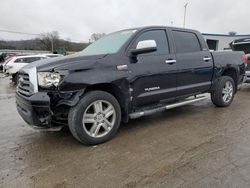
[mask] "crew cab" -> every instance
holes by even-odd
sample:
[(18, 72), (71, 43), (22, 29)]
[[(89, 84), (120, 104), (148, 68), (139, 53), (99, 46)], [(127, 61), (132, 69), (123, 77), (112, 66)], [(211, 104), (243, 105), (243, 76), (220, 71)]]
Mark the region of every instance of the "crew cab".
[(83, 144), (100, 144), (110, 139), (116, 134), (121, 122), (127, 122), (131, 119), (137, 118), (206, 99), (207, 93), (211, 94), (212, 102), (219, 107), (226, 107), (230, 105), (237, 90), (237, 86), (243, 82), (246, 64), (243, 60), (244, 52), (210, 52), (207, 45), (199, 31), (187, 29), (158, 26), (152, 26), (118, 31), (105, 36), (92, 44), (79, 53), (69, 56), (43, 60), (32, 63), (24, 67), (19, 73), (19, 79), (16, 94), (17, 110), (24, 120), (35, 128), (52, 130), (68, 125), (73, 136)]

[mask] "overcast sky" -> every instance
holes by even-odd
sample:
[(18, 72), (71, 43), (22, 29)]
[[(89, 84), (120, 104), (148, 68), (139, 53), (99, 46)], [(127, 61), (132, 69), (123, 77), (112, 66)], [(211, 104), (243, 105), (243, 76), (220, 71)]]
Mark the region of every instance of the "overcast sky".
[[(69, 38), (73, 41), (87, 41), (93, 32), (107, 33), (118, 30), (134, 27), (149, 25), (164, 25), (182, 27), (184, 14), (184, 4), (188, 2), (186, 22), (186, 27), (196, 29), (202, 32), (211, 33), (227, 33), (230, 31), (235, 31), (239, 34), (250, 34), (250, 25), (249, 23), (250, 13), (249, 9), (250, 5), (250, 0), (1, 0), (0, 7), (0, 30), (9, 30), (36, 34), (53, 31), (58, 31), (61, 37), (66, 39)], [(13, 34), (0, 32), (0, 39), (9, 40), (24, 39), (31, 38), (34, 36)]]

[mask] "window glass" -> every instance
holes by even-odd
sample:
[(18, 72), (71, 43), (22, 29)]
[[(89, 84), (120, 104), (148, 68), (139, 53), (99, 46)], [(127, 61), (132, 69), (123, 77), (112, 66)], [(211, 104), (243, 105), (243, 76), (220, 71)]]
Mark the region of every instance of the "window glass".
[(42, 59), (42, 57), (34, 57), (31, 62), (37, 61)]
[(39, 57), (27, 57), (26, 59), (25, 57), (23, 63), (30, 63), (36, 61), (40, 59)]
[(105, 36), (96, 41), (87, 47), (81, 52), (79, 52), (83, 55), (91, 55), (110, 54), (117, 53), (118, 51), (126, 42), (136, 31), (137, 30), (125, 30), (123, 31), (116, 32)]
[(55, 57), (60, 57), (57, 55), (47, 55), (47, 57), (52, 57), (50, 58)]
[(31, 57), (27, 57), (29, 58), (24, 58), (24, 63), (29, 63), (33, 61), (33, 58)]
[(143, 33), (136, 39), (134, 47), (135, 49), (139, 41), (148, 40), (155, 40), (155, 41), (157, 45), (157, 51), (155, 51), (148, 54), (161, 55), (168, 54), (169, 52), (168, 42), (165, 30), (151, 30), (153, 31), (148, 31)]
[(201, 51), (201, 49), (199, 41), (196, 35), (196, 34), (189, 32), (177, 31), (173, 31), (173, 35), (175, 43), (176, 51), (178, 53), (195, 52)]
[(43, 59), (45, 59), (45, 57), (26, 57), (22, 58), (19, 58), (14, 61), (16, 63), (29, 63)]
[(17, 59), (13, 62), (17, 63), (22, 62), (22, 59), (20, 58), (18, 59)]

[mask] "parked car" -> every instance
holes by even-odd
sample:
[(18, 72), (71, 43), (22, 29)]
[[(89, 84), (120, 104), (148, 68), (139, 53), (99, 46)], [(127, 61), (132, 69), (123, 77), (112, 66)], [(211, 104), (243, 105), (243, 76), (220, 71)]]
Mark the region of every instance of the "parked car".
[[(4, 60), (4, 62), (0, 63), (0, 70), (3, 70), (3, 72), (7, 71), (4, 69), (4, 65), (5, 65), (13, 58), (19, 56), (35, 56), (31, 54), (9, 54), (11, 53), (4, 55), (6, 56)], [(57, 57), (61, 57), (64, 55), (58, 54), (41, 54), (41, 55), (46, 57), (49, 58)], [(38, 56), (40, 56), (39, 53)]]
[(5, 58), (5, 54), (1, 52), (0, 53), (0, 71), (4, 70), (3, 69), (3, 65)]
[(17, 54), (13, 53), (1, 53), (0, 56), (0, 70), (3, 71), (4, 70), (4, 66), (5, 62), (7, 62), (9, 58), (13, 57)]
[(244, 77), (246, 64), (242, 59), (244, 52), (210, 52), (207, 45), (199, 31), (179, 28), (163, 27), (146, 27), (119, 31), (105, 36), (87, 47), (80, 53), (57, 59), (48, 59), (30, 64), (21, 70), (16, 95), (17, 110), (24, 120), (35, 128), (48, 129), (58, 128), (59, 125), (68, 125), (73, 136), (83, 144), (100, 144), (110, 139), (116, 134), (121, 122), (128, 122), (128, 120), (137, 118), (206, 99), (208, 95), (200, 95), (206, 93), (210, 93), (212, 101), (217, 107), (227, 107), (232, 103), (238, 84), (242, 83)]
[(5, 60), (2, 65), (3, 67), (2, 66), (3, 72), (7, 71), (5, 70), (5, 66), (12, 58), (16, 57), (14, 56), (10, 57), (6, 57)]
[(231, 43), (231, 47), (233, 51), (244, 51), (246, 55), (245, 57), (245, 61), (248, 61), (248, 65), (246, 69), (246, 78), (245, 82), (248, 83), (250, 83), (250, 38), (244, 38), (235, 40)]
[(245, 81), (246, 83), (250, 83), (250, 54), (246, 54), (246, 59), (244, 60), (247, 60), (248, 64), (247, 62), (246, 72), (245, 75), (246, 73), (246, 77)]
[(9, 58), (5, 64), (4, 65), (4, 73), (8, 75), (12, 76), (12, 80), (15, 84), (17, 81), (17, 74), (20, 69), (26, 65), (35, 61), (48, 58), (49, 57), (47, 57), (43, 55), (29, 55), (27, 56), (16, 56)]

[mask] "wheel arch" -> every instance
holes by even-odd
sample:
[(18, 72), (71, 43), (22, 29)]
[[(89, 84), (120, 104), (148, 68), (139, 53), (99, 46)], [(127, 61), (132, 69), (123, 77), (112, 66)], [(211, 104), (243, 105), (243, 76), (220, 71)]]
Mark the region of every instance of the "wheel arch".
[(234, 80), (235, 84), (235, 89), (236, 87), (235, 93), (237, 91), (238, 79), (238, 72), (235, 68), (231, 67), (226, 69), (222, 72), (222, 76), (228, 76), (232, 78)]
[(116, 85), (112, 83), (99, 83), (97, 84), (91, 85), (85, 88), (84, 93), (97, 90), (101, 91), (105, 91), (105, 92), (109, 93), (115, 97), (120, 105), (122, 113), (122, 120), (123, 122), (127, 122), (128, 120), (128, 104), (127, 102), (128, 98), (124, 93), (121, 88)]

